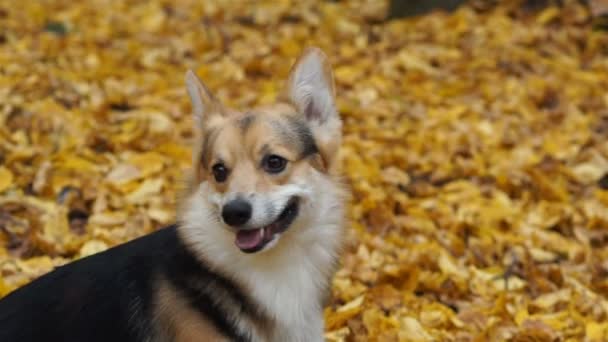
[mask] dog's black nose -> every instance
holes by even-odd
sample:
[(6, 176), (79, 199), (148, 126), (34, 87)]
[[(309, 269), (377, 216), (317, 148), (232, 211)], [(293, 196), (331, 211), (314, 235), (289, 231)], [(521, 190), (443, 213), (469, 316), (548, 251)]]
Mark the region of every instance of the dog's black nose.
[(236, 199), (229, 202), (223, 206), (222, 211), (222, 216), (225, 223), (231, 226), (240, 226), (245, 224), (251, 217), (252, 212), (252, 208), (250, 203), (242, 199)]

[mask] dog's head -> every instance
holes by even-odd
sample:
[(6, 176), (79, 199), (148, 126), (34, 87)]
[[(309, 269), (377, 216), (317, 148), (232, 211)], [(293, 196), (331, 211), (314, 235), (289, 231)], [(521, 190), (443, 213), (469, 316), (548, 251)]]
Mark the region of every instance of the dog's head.
[(194, 152), (194, 167), (193, 184), (184, 219), (194, 233), (217, 239), (232, 239), (231, 248), (237, 248), (246, 253), (255, 253), (273, 248), (283, 235), (294, 235), (312, 225), (323, 226), (324, 220), (337, 220), (331, 210), (336, 210), (342, 216), (339, 194), (339, 187), (336, 183), (337, 154), (341, 139), (341, 122), (335, 106), (333, 78), (325, 56), (319, 49), (311, 48), (306, 50), (293, 67), (283, 93), (274, 105), (239, 112), (223, 106), (193, 72), (189, 71), (186, 76), (186, 83), (197, 125)]

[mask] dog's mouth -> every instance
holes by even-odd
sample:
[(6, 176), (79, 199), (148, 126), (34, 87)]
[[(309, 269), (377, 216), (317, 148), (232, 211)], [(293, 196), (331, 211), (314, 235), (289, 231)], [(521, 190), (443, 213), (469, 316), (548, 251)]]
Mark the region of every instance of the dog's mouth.
[(299, 210), (299, 201), (297, 197), (292, 197), (276, 220), (270, 224), (257, 229), (239, 230), (236, 234), (235, 243), (240, 250), (246, 253), (254, 253), (261, 250), (274, 239), (276, 235), (281, 233), (287, 230), (298, 214)]

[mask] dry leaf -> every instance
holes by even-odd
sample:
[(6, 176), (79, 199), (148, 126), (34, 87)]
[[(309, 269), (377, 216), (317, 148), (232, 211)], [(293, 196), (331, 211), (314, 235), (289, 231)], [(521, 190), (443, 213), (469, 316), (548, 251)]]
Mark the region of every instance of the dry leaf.
[[(193, 121), (183, 79), (186, 69), (195, 69), (221, 100), (242, 110), (273, 102), (282, 89), (292, 61), (305, 46), (318, 45), (328, 54), (335, 76), (337, 102), (343, 121), (342, 169), (351, 193), (344, 253), (325, 312), (328, 341), (607, 341), (608, 203), (608, 66), (606, 60), (607, 33), (601, 30), (602, 1), (588, 1), (591, 10), (579, 1), (551, 1), (539, 8), (519, 1), (470, 1), (450, 13), (433, 12), (413, 18), (383, 20), (390, 1), (236, 1), (152, 1), (130, 6), (114, 1), (101, 6), (92, 1), (0, 2), (0, 66), (0, 296), (61, 264), (102, 250), (174, 222), (176, 202), (192, 161)], [(75, 212), (83, 223), (80, 234), (71, 229)]]

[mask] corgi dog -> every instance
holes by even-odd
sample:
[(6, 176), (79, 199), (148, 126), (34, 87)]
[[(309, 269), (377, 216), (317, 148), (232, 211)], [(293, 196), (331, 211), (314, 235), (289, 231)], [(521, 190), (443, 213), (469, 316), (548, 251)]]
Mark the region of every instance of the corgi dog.
[(301, 55), (292, 68), (284, 90), (274, 104), (241, 112), (224, 106), (191, 70), (186, 73), (186, 88), (189, 95), (196, 124), (193, 151), (193, 170), (177, 211), (177, 223), (153, 233), (58, 268), (8, 295), (0, 301), (0, 341), (45, 341), (49, 342), (118, 341), (160, 342), (169, 341), (242, 341), (311, 342), (323, 340), (324, 324), (322, 309), (330, 291), (330, 281), (336, 269), (343, 236), (344, 206), (347, 193), (339, 178), (338, 151), (341, 141), (341, 121), (335, 105), (333, 77), (326, 56), (318, 48), (309, 48)]

